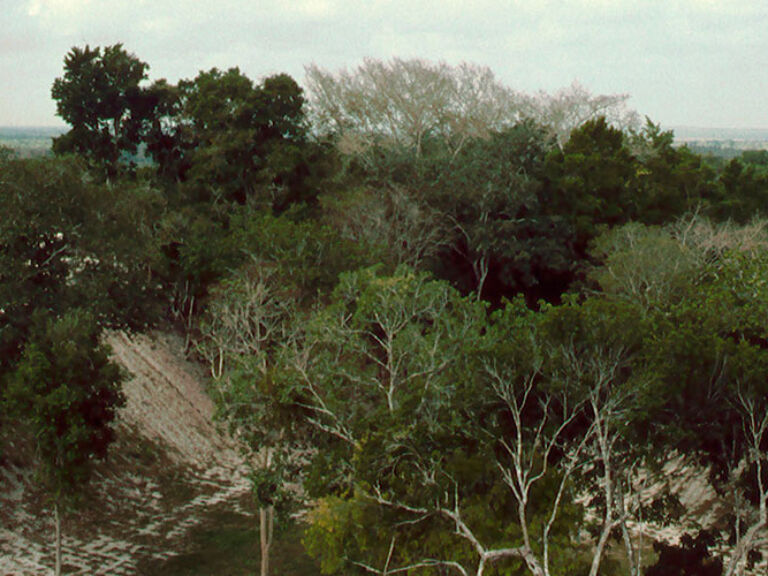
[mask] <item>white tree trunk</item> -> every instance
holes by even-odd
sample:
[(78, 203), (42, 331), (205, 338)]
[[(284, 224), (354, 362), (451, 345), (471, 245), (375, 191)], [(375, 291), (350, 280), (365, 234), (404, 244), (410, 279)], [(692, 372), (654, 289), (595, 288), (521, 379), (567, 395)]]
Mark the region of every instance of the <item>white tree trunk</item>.
[[(743, 573), (743, 566), (750, 551), (764, 545), (764, 537), (765, 531), (768, 526), (768, 488), (764, 484), (762, 471), (765, 457), (761, 449), (761, 445), (768, 429), (768, 409), (760, 406), (751, 398), (746, 398), (739, 393), (739, 398), (741, 403), (743, 428), (748, 441), (746, 459), (747, 464), (753, 463), (756, 467), (756, 478), (759, 494), (757, 518), (742, 537), (738, 539), (739, 531), (737, 527), (737, 542), (735, 548), (724, 572), (726, 576), (735, 576)], [(737, 512), (737, 522), (740, 517)]]
[(55, 536), (55, 576), (61, 576), (62, 556), (61, 522), (58, 502), (54, 504)]
[(273, 538), (274, 518), (274, 510), (273, 506), (262, 507), (259, 508), (260, 524), (260, 532), (261, 568), (260, 572), (261, 576), (269, 576), (269, 566), (270, 550)]

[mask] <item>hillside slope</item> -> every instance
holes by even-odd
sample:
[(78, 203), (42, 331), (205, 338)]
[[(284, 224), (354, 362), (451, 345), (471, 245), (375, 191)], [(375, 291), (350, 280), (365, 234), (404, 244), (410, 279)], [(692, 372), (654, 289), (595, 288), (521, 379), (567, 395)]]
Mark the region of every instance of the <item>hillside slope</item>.
[[(183, 551), (190, 530), (218, 511), (253, 516), (253, 510), (245, 468), (233, 444), (212, 422), (214, 406), (204, 389), (202, 376), (197, 366), (183, 359), (180, 340), (166, 334), (128, 336), (123, 333), (112, 333), (107, 338), (116, 359), (131, 375), (124, 387), (127, 401), (119, 416), (116, 441), (109, 461), (99, 465), (92, 483), (79, 509), (64, 519), (64, 572), (70, 574), (98, 574), (123, 575), (144, 573), (142, 566), (152, 565)], [(37, 575), (53, 572), (53, 519), (33, 481), (31, 459), (18, 438), (9, 438), (9, 431), (4, 431), (4, 458), (0, 458), (0, 575)]]

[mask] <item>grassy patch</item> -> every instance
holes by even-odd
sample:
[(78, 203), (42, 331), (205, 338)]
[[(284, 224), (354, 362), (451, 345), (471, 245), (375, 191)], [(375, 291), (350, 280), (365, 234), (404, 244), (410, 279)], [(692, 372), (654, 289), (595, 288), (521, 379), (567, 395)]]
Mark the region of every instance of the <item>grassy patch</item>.
[[(185, 552), (165, 561), (146, 562), (138, 566), (139, 573), (149, 576), (249, 576), (259, 573), (260, 560), (258, 520), (229, 511), (215, 511), (208, 515), (201, 524), (191, 530)], [(301, 529), (293, 524), (278, 532), (273, 545), (270, 572), (275, 575), (286, 576), (317, 576), (320, 570), (306, 554), (301, 543)]]

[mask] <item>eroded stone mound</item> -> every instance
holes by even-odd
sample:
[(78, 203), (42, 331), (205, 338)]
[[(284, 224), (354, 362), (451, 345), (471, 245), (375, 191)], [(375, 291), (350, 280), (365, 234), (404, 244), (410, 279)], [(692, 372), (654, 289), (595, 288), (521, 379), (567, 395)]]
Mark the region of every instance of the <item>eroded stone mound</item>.
[[(181, 342), (173, 336), (161, 333), (131, 336), (118, 332), (106, 336), (115, 358), (131, 375), (125, 384), (126, 404), (119, 414), (117, 438), (108, 461), (100, 464), (78, 510), (64, 519), (63, 558), (64, 574), (115, 575), (141, 574), (140, 566), (170, 557), (183, 550), (189, 530), (204, 521), (207, 516), (223, 509), (249, 516), (253, 514), (249, 486), (242, 460), (231, 441), (213, 423), (214, 405), (205, 392), (204, 379), (198, 367), (184, 359)], [(4, 457), (0, 461), (0, 575), (39, 575), (53, 572), (53, 519), (43, 496), (33, 483), (34, 463), (30, 455), (29, 443), (10, 436), (12, 431), (4, 430)]]

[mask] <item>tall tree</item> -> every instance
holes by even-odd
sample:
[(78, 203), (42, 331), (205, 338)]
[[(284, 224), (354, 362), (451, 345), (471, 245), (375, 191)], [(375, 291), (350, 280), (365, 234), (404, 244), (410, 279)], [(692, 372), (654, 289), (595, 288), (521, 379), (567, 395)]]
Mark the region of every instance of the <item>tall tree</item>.
[(61, 517), (77, 499), (89, 478), (94, 459), (104, 459), (114, 436), (112, 426), (116, 410), (124, 401), (120, 390), (121, 374), (117, 366), (108, 359), (109, 350), (99, 343), (100, 328), (93, 317), (81, 310), (74, 309), (56, 319), (41, 310), (36, 314), (28, 342), (14, 373), (9, 378), (4, 400), (11, 415), (19, 420), (34, 440), (38, 462), (37, 471), (39, 480), (50, 496), (55, 516), (55, 575), (61, 574), (62, 560)]
[(213, 292), (196, 347), (210, 363), (214, 391), (219, 417), (227, 423), (234, 437), (238, 438), (250, 469), (254, 495), (259, 508), (259, 520), (261, 576), (269, 576), (270, 557), (276, 514), (282, 512), (282, 504), (290, 498), (283, 482), (289, 480), (285, 464), (298, 446), (291, 442), (289, 420), (271, 400), (268, 392), (276, 351), (290, 340), (291, 322), (295, 313), (295, 289), (279, 276), (278, 267), (265, 262), (257, 262), (222, 282)]
[(731, 219), (744, 224), (757, 216), (766, 217), (766, 206), (768, 202), (768, 176), (763, 172), (761, 173), (755, 165), (743, 164), (739, 159), (732, 159), (724, 168), (719, 176), (719, 182), (721, 186), (717, 190), (718, 194), (710, 199), (712, 216), (722, 220)]
[(500, 129), (520, 119), (523, 97), (502, 85), (487, 68), (465, 64), (455, 67), (443, 63), (435, 64), (420, 60), (407, 60), (396, 58), (388, 62), (369, 59), (353, 71), (343, 70), (336, 74), (311, 66), (306, 69), (312, 113), (317, 127), (321, 132), (336, 134), (341, 151), (364, 158), (366, 165), (375, 160), (377, 147), (406, 150), (417, 159), (423, 155), (428, 138), (437, 138), (452, 155), (458, 153), (469, 138), (486, 136), (491, 130)]
[(670, 222), (683, 215), (686, 211), (698, 209), (701, 203), (715, 203), (718, 188), (714, 171), (705, 164), (700, 156), (693, 153), (685, 146), (674, 146), (674, 134), (670, 131), (662, 131), (660, 127), (647, 120), (642, 130), (631, 132), (627, 139), (627, 146), (636, 159), (637, 166), (634, 180), (629, 184), (636, 188), (633, 193), (636, 199), (637, 207), (636, 219), (648, 224), (662, 224)]
[(442, 251), (439, 274), (451, 279), (465, 292), (474, 291), (481, 298), (498, 303), (501, 299), (522, 292), (533, 303), (553, 292), (559, 296), (560, 287), (552, 289), (553, 279), (570, 270), (571, 266), (563, 239), (557, 235), (562, 232), (547, 214), (547, 199), (542, 185), (544, 161), (552, 145), (544, 128), (527, 120), (499, 132), (493, 132), (485, 139), (471, 139), (454, 159), (440, 166), (439, 175), (433, 184), (427, 184), (427, 201), (444, 219), (451, 233)]
[(99, 344), (99, 335), (105, 326), (145, 326), (150, 321), (154, 290), (148, 289), (155, 260), (151, 226), (157, 199), (151, 190), (132, 186), (97, 186), (84, 174), (82, 166), (72, 158), (48, 158), (37, 160), (1, 160), (0, 199), (5, 217), (0, 222), (0, 408), (5, 422), (27, 430), (36, 443), (41, 481), (53, 496), (57, 530), (57, 565), (60, 569), (60, 519), (62, 510), (72, 503), (87, 479), (91, 459), (104, 457), (112, 436), (110, 425), (121, 401), (119, 372), (107, 359), (107, 350)]
[(188, 156), (190, 168), (187, 174), (190, 184), (211, 189), (213, 197), (244, 204), (246, 200), (272, 207), (286, 202), (286, 198), (301, 196), (303, 181), (309, 171), (304, 154), (306, 147), (306, 127), (304, 119), (302, 90), (290, 76), (281, 74), (269, 77), (257, 85), (235, 67), (224, 72), (215, 68), (179, 84), (181, 102), (180, 121), (186, 127), (186, 135), (192, 139)]
[(628, 108), (626, 104), (629, 98), (628, 94), (594, 95), (577, 81), (570, 85), (551, 94), (540, 92), (529, 100), (528, 115), (549, 129), (551, 134), (561, 146), (568, 141), (572, 132), (586, 122), (603, 117), (615, 128), (622, 130), (635, 127), (639, 119), (636, 112)]
[(54, 81), (51, 93), (57, 104), (57, 114), (72, 126), (70, 131), (54, 140), (54, 151), (58, 153), (76, 153), (82, 155), (95, 167), (104, 171), (107, 177), (112, 177), (120, 171), (125, 155), (136, 154), (144, 125), (150, 112), (141, 82), (147, 78), (148, 65), (126, 51), (120, 43), (103, 48), (73, 47), (64, 60), (64, 75)]
[(293, 421), (304, 427), (315, 448), (305, 473), (305, 487), (321, 501), (312, 513), (307, 542), (326, 572), (353, 571), (385, 574), (431, 567), (446, 573), (482, 575), (504, 569), (541, 576), (561, 571), (586, 569), (573, 530), (582, 520), (580, 506), (574, 502), (578, 478), (595, 458), (611, 475), (605, 519), (597, 529), (601, 540), (591, 561), (595, 575), (605, 557), (607, 539), (627, 516), (618, 512), (624, 502), (616, 489), (624, 483), (616, 453), (605, 444), (614, 444), (619, 425), (612, 410), (624, 384), (622, 350), (609, 345), (593, 354), (589, 346), (574, 353), (580, 357), (572, 364), (567, 350), (536, 329), (536, 315), (519, 302), (487, 320), (484, 304), (460, 296), (446, 284), (401, 267), (390, 277), (371, 269), (343, 276), (329, 306), (312, 315), (294, 345), (284, 348), (272, 380), (276, 399), (292, 408)]
[(182, 91), (179, 86), (168, 83), (164, 78), (153, 83), (145, 91), (147, 109), (151, 110), (143, 139), (146, 146), (146, 152), (156, 164), (157, 173), (161, 181), (178, 184), (183, 181), (190, 166), (189, 154), (194, 145), (191, 128), (181, 118), (183, 104)]

